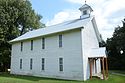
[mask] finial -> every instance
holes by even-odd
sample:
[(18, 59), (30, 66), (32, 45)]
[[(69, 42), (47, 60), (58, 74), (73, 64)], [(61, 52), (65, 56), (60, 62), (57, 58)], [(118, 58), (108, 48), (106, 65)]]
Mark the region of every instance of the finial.
[(85, 0), (85, 4), (86, 4), (86, 0)]

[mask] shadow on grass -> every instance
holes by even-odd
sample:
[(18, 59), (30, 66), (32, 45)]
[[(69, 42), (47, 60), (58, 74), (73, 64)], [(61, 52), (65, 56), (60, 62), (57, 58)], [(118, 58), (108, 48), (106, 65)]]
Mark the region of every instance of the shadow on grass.
[(5, 73), (0, 73), (0, 77), (2, 77), (13, 78), (26, 80), (33, 81), (45, 80), (49, 80), (52, 81), (50, 80), (55, 81), (67, 81), (72, 82), (70, 81), (78, 82), (82, 82), (84, 81), (71, 80), (59, 79), (53, 78), (39, 77), (32, 76), (22, 75), (16, 75), (7, 73), (3, 72)]

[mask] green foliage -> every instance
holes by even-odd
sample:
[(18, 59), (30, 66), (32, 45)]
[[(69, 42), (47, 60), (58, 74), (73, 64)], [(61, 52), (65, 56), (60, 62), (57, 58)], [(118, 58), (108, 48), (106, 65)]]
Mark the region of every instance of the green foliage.
[(31, 30), (35, 29), (40, 28), (41, 22), (40, 24), (40, 19), (42, 18), (41, 16), (35, 13), (31, 6), (31, 3), (27, 0), (0, 0), (0, 25), (2, 32), (3, 30), (5, 35), (6, 34), (8, 35), (9, 33), (15, 35), (21, 35), (30, 30)]
[(10, 65), (10, 53), (11, 55), (10, 51), (11, 45), (8, 43), (4, 41), (0, 41), (0, 71), (7, 71), (7, 67), (8, 69)]
[[(109, 68), (112, 69), (121, 69), (125, 70), (125, 65), (124, 67), (125, 63), (125, 19), (121, 22), (123, 22), (123, 26), (122, 27), (118, 26), (119, 27), (115, 28), (115, 30), (113, 34), (113, 37), (109, 39), (107, 39), (107, 47), (106, 45), (109, 57)], [(123, 51), (123, 53), (120, 52)]]
[(10, 65), (10, 55), (11, 51), (10, 53), (11, 48), (10, 44), (7, 42), (27, 32), (28, 31), (39, 28), (46, 26), (40, 22), (40, 19), (43, 17), (39, 15), (35, 13), (35, 12), (32, 8), (32, 6), (29, 0), (0, 0), (0, 68), (4, 68), (4, 69), (8, 68), (8, 65)]

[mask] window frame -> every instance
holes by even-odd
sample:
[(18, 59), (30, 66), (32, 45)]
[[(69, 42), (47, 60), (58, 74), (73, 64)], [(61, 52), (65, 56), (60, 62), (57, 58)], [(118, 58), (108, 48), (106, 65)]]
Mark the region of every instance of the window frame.
[(22, 53), (23, 49), (23, 42), (21, 42), (21, 49), (20, 49)]
[(31, 40), (31, 52), (33, 49), (33, 40)]
[(30, 62), (30, 70), (34, 69), (33, 68), (33, 59), (31, 57)]
[(87, 10), (84, 10), (83, 13), (83, 15), (87, 15)]
[(20, 69), (22, 69), (22, 59), (20, 59)]
[(42, 49), (45, 49), (45, 38), (43, 36), (42, 41)]
[(41, 70), (44, 71), (45, 71), (45, 58), (42, 58), (41, 61), (42, 62), (41, 66)]
[(62, 41), (63, 37), (61, 33), (58, 37), (59, 37), (59, 47), (60, 47), (64, 46), (62, 45)]
[(63, 64), (63, 58), (59, 58), (59, 71), (62, 72), (63, 72), (64, 69)]

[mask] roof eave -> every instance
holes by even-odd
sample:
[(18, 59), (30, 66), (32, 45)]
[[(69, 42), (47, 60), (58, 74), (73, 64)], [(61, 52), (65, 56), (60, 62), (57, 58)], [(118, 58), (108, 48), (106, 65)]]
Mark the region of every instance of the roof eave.
[(10, 44), (17, 42), (26, 40), (36, 38), (43, 36), (45, 36), (58, 33), (63, 32), (69, 31), (77, 29), (84, 28), (82, 25), (81, 27), (77, 27), (72, 29), (65, 30), (57, 32), (55, 32), (51, 33), (38, 36), (34, 37), (28, 38), (17, 40), (14, 39), (14, 40), (9, 41), (9, 43), (12, 43)]

